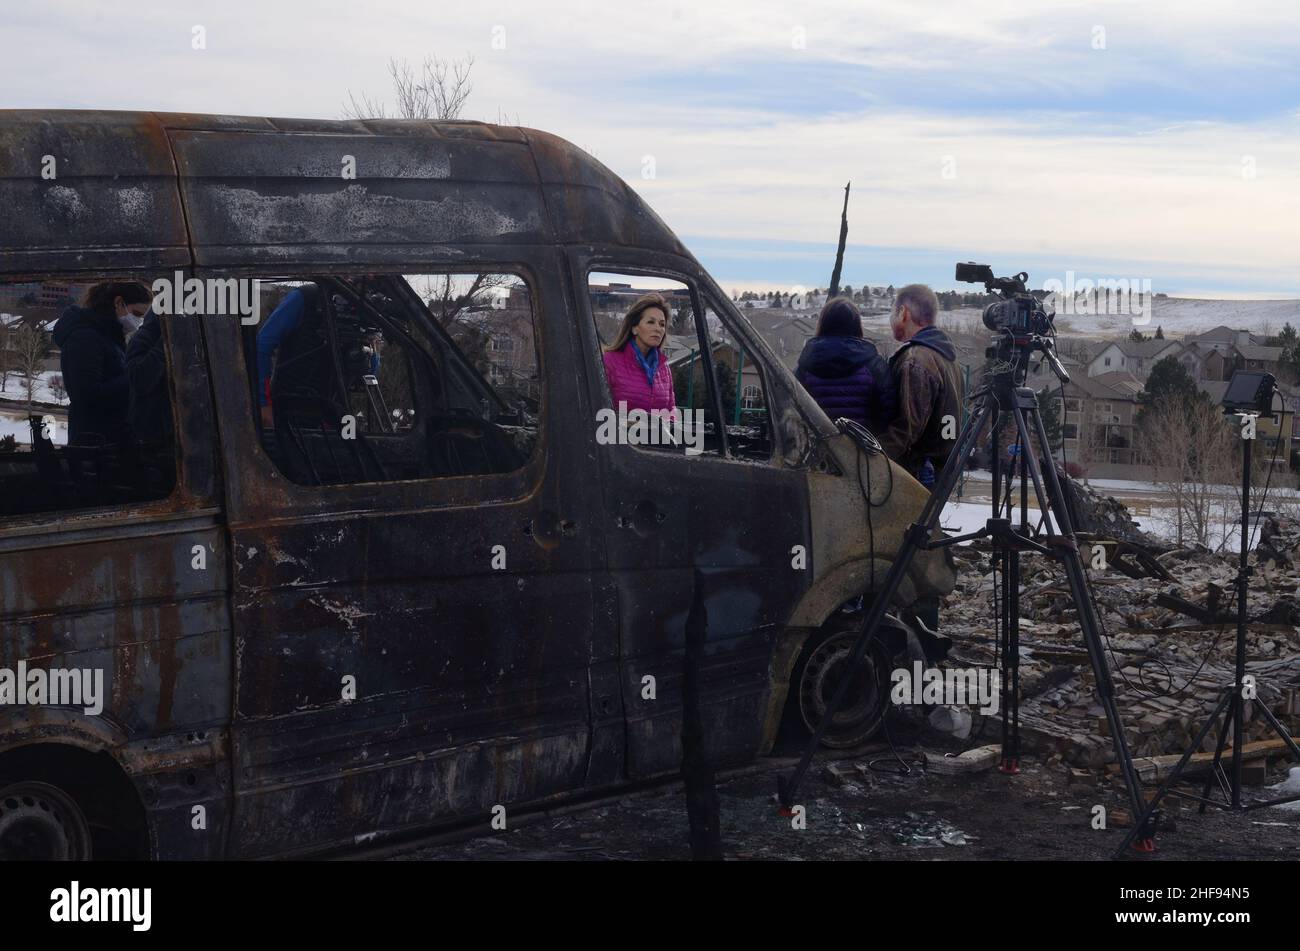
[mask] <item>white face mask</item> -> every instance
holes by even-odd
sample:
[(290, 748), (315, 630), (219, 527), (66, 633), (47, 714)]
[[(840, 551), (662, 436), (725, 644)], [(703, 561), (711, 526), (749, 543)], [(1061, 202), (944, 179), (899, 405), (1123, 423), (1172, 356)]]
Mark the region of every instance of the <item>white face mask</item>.
[(122, 315), (118, 319), (124, 331), (129, 335), (139, 328), (142, 323), (143, 318), (134, 314), (128, 310)]

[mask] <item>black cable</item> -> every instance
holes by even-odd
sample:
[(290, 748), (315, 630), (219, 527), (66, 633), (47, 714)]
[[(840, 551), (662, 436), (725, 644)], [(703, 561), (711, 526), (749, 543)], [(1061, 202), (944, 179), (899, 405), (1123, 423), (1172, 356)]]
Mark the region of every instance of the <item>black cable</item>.
[(923, 758), (912, 759), (910, 766), (908, 761), (903, 759), (893, 741), (888, 724), (888, 707), (882, 718), (882, 724), (892, 755), (892, 759), (899, 764), (897, 769), (887, 770), (878, 768), (876, 764), (890, 762), (890, 757), (881, 757), (868, 761), (867, 765), (868, 769), (874, 772), (891, 772), (901, 776), (910, 775), (915, 767), (924, 769), (926, 762)]

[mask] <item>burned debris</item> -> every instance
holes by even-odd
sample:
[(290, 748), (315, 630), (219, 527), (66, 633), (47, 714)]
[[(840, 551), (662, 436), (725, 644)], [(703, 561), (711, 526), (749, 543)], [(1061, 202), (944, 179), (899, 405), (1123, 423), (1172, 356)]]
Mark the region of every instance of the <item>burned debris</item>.
[[(1214, 705), (1224, 683), (1231, 681), (1236, 564), (1232, 556), (1170, 546), (1137, 532), (1120, 503), (1080, 488), (1088, 511), (1106, 513), (1111, 555), (1104, 570), (1091, 570), (1091, 580), (1115, 678), (1117, 699), (1143, 781), (1158, 781), (1164, 760), (1183, 752)], [(1093, 698), (1092, 677), (1064, 580), (1054, 562), (1039, 559), (1022, 565), (1021, 636), (1021, 725), (1025, 748), (1049, 762), (1096, 770), (1115, 761), (1101, 708)], [(1247, 671), (1256, 678), (1260, 698), (1296, 733), (1300, 733), (1300, 594), (1300, 522), (1276, 515), (1264, 521), (1252, 562), (1257, 580), (1248, 595)], [(988, 553), (975, 544), (958, 551), (959, 583), (944, 605), (944, 633), (955, 640), (949, 664), (990, 665), (995, 659), (987, 619), (995, 589), (988, 570)], [(1261, 721), (1246, 722), (1247, 742), (1264, 738), (1267, 729)], [(1279, 741), (1251, 749), (1251, 756), (1286, 752)], [(1083, 546), (1103, 540), (1093, 536), (1080, 539)], [(1207, 740), (1209, 754), (1214, 750), (1212, 734)], [(1083, 521), (1096, 527), (1098, 518)]]

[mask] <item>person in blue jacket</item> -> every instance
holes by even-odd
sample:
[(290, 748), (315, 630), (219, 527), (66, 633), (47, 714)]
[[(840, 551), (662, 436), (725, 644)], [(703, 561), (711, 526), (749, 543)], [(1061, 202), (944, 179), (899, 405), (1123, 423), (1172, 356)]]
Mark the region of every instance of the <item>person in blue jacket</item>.
[[(315, 285), (305, 285), (291, 291), (273, 311), (258, 333), (256, 352), (259, 385), (258, 389), (261, 419), (264, 428), (274, 428), (271, 400), (271, 394), (277, 356), (296, 332), (304, 326), (304, 317), (310, 313), (317, 317), (316, 302), (318, 291)], [(371, 340), (370, 373), (377, 376), (380, 368), (379, 340)]]

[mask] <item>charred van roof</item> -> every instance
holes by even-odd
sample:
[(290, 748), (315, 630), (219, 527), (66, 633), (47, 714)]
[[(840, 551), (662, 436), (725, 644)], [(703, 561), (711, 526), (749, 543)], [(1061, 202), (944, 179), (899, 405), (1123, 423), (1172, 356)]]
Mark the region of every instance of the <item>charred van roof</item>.
[(538, 130), (468, 121), (290, 119), (147, 112), (0, 110), (0, 207), (6, 208), (6, 225), (0, 229), (0, 274), (182, 267), (260, 267), (300, 263), (402, 265), (504, 245), (569, 244), (626, 246), (690, 256), (671, 230), (625, 182), (589, 154), (561, 138)]

